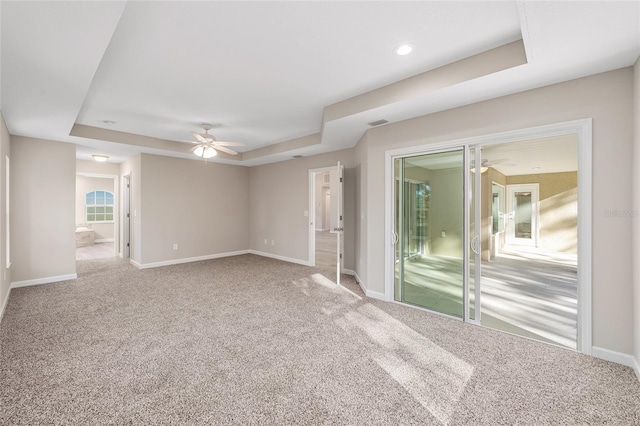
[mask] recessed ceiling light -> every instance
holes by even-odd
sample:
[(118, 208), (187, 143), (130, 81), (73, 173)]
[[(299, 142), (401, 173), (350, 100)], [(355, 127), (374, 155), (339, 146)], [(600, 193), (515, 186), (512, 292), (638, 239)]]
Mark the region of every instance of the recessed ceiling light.
[(541, 170), (541, 167), (537, 166), (536, 167), (532, 167), (532, 170)]
[(413, 48), (413, 45), (409, 44), (401, 44), (394, 49), (395, 53), (400, 56), (404, 56), (407, 55), (412, 52)]
[(93, 154), (92, 156), (95, 161), (102, 162), (106, 162), (109, 158), (109, 156), (108, 155), (98, 154)]
[(109, 120), (103, 120), (103, 124), (110, 126), (115, 125), (116, 123), (115, 121)]

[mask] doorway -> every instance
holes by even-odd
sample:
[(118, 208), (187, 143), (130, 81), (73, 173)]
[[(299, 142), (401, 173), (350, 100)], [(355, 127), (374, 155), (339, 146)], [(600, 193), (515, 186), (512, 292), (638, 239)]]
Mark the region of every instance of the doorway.
[(343, 269), (343, 212), (343, 166), (338, 162), (336, 166), (313, 169), (309, 171), (309, 236), (309, 265), (328, 271), (335, 272), (336, 283), (340, 284), (340, 275)]
[(396, 158), (395, 165), (395, 252), (394, 300), (414, 305), (459, 318), (463, 318), (463, 269), (464, 265), (463, 234), (463, 150), (457, 150)]
[(118, 175), (112, 175), (77, 172), (76, 177), (76, 227), (75, 231), (76, 245), (76, 261), (112, 258), (117, 256), (118, 225), (117, 208), (117, 195)]
[[(544, 127), (387, 152), (387, 182), (392, 183), (386, 187), (388, 237), (386, 291), (388, 300), (412, 305), (479, 325), (588, 353), (591, 347), (590, 308), (590, 216), (591, 158), (590, 119)], [(578, 230), (582, 241), (577, 240)]]
[(531, 184), (507, 185), (507, 244), (532, 246), (537, 247), (538, 243), (539, 187), (539, 183)]

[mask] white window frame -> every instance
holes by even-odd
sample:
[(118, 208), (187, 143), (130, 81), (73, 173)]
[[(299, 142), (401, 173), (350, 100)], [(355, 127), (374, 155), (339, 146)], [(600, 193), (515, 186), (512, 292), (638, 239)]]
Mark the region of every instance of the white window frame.
[[(113, 192), (105, 190), (94, 190), (88, 192), (84, 194), (85, 206), (84, 219), (87, 224), (111, 224), (115, 223), (115, 211), (116, 207), (115, 202), (115, 195)], [(88, 218), (89, 213), (88, 210), (90, 207), (95, 208), (101, 207), (105, 207), (105, 211), (104, 215), (107, 216), (106, 208), (111, 206), (112, 210), (111, 214), (113, 218), (112, 220), (104, 220), (102, 221), (98, 220), (90, 221)], [(110, 194), (112, 196), (113, 202), (112, 204), (95, 204), (91, 205), (87, 204), (87, 195), (98, 192), (98, 191), (105, 192), (105, 202), (106, 200), (106, 194)], [(95, 216), (99, 214), (94, 211), (93, 215)], [(97, 197), (93, 198), (97, 200)]]

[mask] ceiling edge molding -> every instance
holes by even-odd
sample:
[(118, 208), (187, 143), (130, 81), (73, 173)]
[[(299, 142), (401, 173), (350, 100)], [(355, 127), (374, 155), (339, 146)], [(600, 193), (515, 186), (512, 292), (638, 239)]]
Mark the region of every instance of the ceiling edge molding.
[(469, 57), (382, 87), (325, 107), (323, 117), (324, 122), (332, 121), (390, 104), (405, 101), (418, 96), (422, 96), (438, 90), (521, 65), (527, 64), (527, 57), (523, 40), (522, 39)]

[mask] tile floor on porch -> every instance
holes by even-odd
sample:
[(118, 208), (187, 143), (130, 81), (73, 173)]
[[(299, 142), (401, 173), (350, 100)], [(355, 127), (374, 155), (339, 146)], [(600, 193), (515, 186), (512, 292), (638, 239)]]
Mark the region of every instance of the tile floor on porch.
[[(577, 327), (577, 263), (575, 255), (547, 252), (532, 248), (521, 248), (507, 247), (492, 262), (482, 262), (481, 322), (484, 326), (572, 349), (576, 349)], [(405, 302), (443, 313), (460, 317), (462, 313), (462, 259), (435, 256), (414, 257), (405, 263), (405, 275), (404, 298)]]

